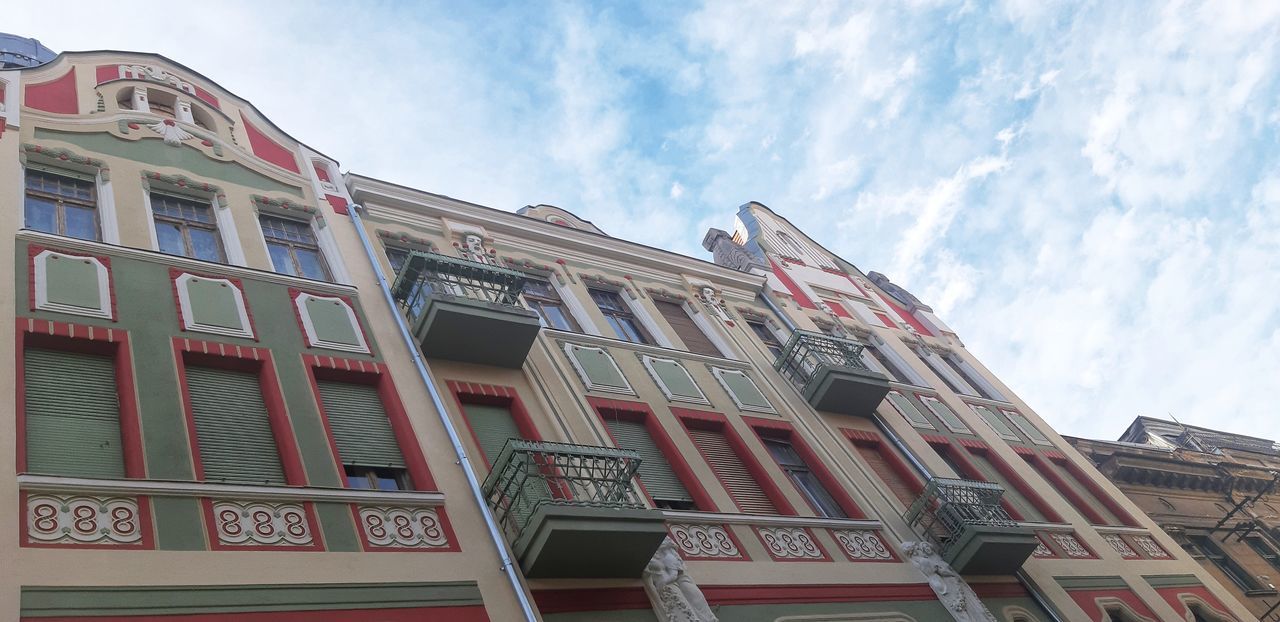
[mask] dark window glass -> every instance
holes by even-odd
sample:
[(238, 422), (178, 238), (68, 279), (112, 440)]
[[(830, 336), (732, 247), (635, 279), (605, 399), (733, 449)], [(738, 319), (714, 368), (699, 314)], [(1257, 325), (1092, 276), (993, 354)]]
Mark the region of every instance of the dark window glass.
[(385, 247), (385, 253), (394, 273), (398, 274), (409, 257), (409, 251), (401, 248), (389, 247)]
[(979, 396), (989, 399), (998, 399), (991, 395), (989, 391), (985, 390), (981, 384), (974, 379), (974, 374), (966, 369), (955, 356), (949, 355), (942, 355), (941, 358), (950, 366), (953, 371), (967, 382)]
[(1260, 538), (1254, 537), (1250, 537), (1245, 540), (1251, 548), (1274, 568), (1280, 571), (1280, 554), (1267, 543)]
[(876, 346), (869, 344), (864, 344), (866, 350), (880, 365), (891, 379), (898, 382), (907, 382), (907, 377), (894, 362), (890, 359)]
[(525, 283), (523, 294), (527, 304), (540, 315), (545, 325), (551, 328), (562, 330), (578, 332), (579, 328), (565, 307), (562, 300), (553, 285), (548, 280), (529, 278)]
[(34, 170), (28, 170), (25, 177), (24, 216), (24, 226), (30, 229), (83, 239), (100, 240), (96, 206), (96, 185), (90, 181)]
[(393, 468), (377, 468), (354, 465), (344, 465), (345, 475), (349, 488), (390, 491), (395, 490), (409, 490), (407, 474), (403, 469)]
[(825, 517), (846, 518), (847, 515), (796, 451), (789, 441), (778, 439), (763, 439), (766, 447), (772, 456), (786, 474), (810, 503), (818, 514)]
[(756, 321), (747, 321), (747, 324), (773, 355), (775, 360), (782, 355), (783, 345), (777, 338), (764, 322)]
[(261, 215), (259, 219), (275, 271), (279, 273), (319, 280), (330, 280), (330, 273), (320, 252), (314, 232), (309, 223), (275, 216)]
[(1208, 536), (1188, 536), (1189, 542), (1234, 582), (1242, 588), (1248, 590), (1257, 589), (1251, 574), (1225, 552), (1213, 538)]
[(618, 338), (635, 343), (648, 344), (652, 343), (651, 339), (639, 324), (634, 315), (622, 300), (618, 292), (598, 289), (588, 289), (589, 293), (612, 328)]
[(161, 252), (215, 262), (226, 262), (212, 206), (206, 201), (152, 192), (150, 196), (158, 242)]

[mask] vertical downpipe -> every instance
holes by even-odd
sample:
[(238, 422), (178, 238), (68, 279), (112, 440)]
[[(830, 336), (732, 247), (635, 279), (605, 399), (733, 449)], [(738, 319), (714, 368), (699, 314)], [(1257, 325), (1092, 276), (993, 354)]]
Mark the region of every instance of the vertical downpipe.
[(478, 478), (455, 427), (449, 418), (438, 388), (421, 353), (410, 332), (405, 319), (399, 312), (388, 282), (377, 259), (377, 255), (364, 229), (359, 212), (364, 207), (352, 204), (347, 207), (370, 265), (373, 270), (384, 298), (391, 309), (401, 336), (411, 355), (421, 380), (427, 389), (433, 405), (446, 432), (486, 525), (491, 538), (500, 555), (502, 569), (506, 575), (515, 593), (527, 622), (536, 622), (537, 618), (517, 571), (517, 565), (511, 560), (511, 552), (489, 507)]

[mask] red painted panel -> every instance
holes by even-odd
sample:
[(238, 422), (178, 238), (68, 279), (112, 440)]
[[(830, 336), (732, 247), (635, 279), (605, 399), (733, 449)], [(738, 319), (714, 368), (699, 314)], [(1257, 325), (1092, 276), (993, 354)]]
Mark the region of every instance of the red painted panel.
[(852, 319), (853, 317), (848, 311), (842, 303), (824, 298), (823, 302), (827, 304), (836, 316)]
[(880, 299), (892, 309), (908, 324), (915, 328), (919, 333), (929, 336), (936, 336), (927, 327), (904, 308), (900, 306), (888, 296), (880, 296)]
[(896, 323), (889, 318), (886, 314), (879, 312), (873, 312), (874, 315), (881, 321), (883, 325), (887, 327), (892, 328), (896, 327)]
[[(109, 81), (127, 79), (148, 80), (131, 72), (122, 72), (122, 65), (116, 64), (98, 65), (95, 72), (96, 84), (102, 84)], [(220, 108), (219, 99), (210, 92), (177, 76), (180, 80), (190, 85), (194, 91), (194, 95), (199, 99), (215, 107)], [(157, 81), (170, 86), (174, 86), (166, 81)]]
[(333, 183), (332, 182), (326, 169), (326, 168), (318, 164), (314, 164), (313, 168), (317, 176), (321, 181)]
[(1108, 618), (1097, 601), (1101, 599), (1121, 601), (1139, 615), (1155, 620), (1159, 619), (1141, 599), (1129, 589), (1104, 589), (1102, 590), (1084, 590), (1070, 591), (1069, 594), (1079, 607), (1094, 619), (1100, 622), (1105, 622)]
[(803, 308), (816, 309), (814, 304), (790, 276), (775, 262), (771, 258), (770, 262), (773, 272), (788, 290), (799, 305)]
[(347, 202), (344, 198), (330, 194), (325, 195), (326, 200), (337, 214), (346, 215), (348, 214)]
[(251, 149), (256, 156), (279, 167), (301, 174), (295, 156), (291, 151), (273, 140), (259, 130), (241, 113), (241, 117), (249, 140)]
[(79, 112), (76, 82), (75, 67), (72, 67), (66, 74), (52, 81), (36, 84), (27, 85), (25, 89), (25, 105), (32, 108), (58, 114), (75, 114)]
[[(299, 611), (224, 613), (146, 616), (147, 622), (367, 622), (372, 619), (381, 622), (489, 622), (489, 618), (482, 605), (462, 606), (402, 608), (355, 609), (320, 611)], [(132, 616), (114, 616), (96, 617), (91, 618), (79, 617), (24, 617), (21, 622), (136, 622), (139, 618)]]

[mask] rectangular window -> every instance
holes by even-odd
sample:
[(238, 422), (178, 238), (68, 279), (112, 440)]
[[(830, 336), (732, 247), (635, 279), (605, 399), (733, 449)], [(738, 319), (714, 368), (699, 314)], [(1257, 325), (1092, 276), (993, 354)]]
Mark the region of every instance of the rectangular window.
[(820, 479), (798, 453), (788, 440), (763, 436), (762, 441), (771, 455), (784, 472), (806, 499), (819, 516), (835, 518), (847, 518), (847, 515), (835, 499), (823, 485)]
[(285, 484), (286, 480), (261, 387), (259, 374), (219, 368), (187, 366), (185, 370), (189, 401), (194, 421), (200, 459), (205, 481), (217, 481), (262, 484)]
[(225, 255), (213, 208), (208, 201), (153, 192), (150, 198), (159, 250), (164, 253), (220, 263), (225, 262)]
[(689, 352), (717, 357), (722, 356), (720, 351), (701, 329), (697, 325), (691, 316), (687, 313), (682, 304), (678, 303), (654, 299), (655, 306), (678, 336)]
[(26, 348), (23, 353), (24, 410), (26, 434), (27, 470), (32, 473), (113, 479), (125, 477), (120, 420), (119, 402), (114, 360), (107, 356), (38, 348)]
[(944, 363), (940, 362), (940, 356), (926, 350), (922, 353), (917, 351), (917, 355), (943, 382), (951, 391), (959, 395), (977, 395), (977, 392), (968, 386), (961, 377), (956, 376)]
[(275, 272), (317, 280), (331, 280), (331, 275), (318, 246), (315, 233), (308, 222), (260, 214), (259, 220)]
[(37, 170), (27, 169), (25, 177), (24, 216), (24, 228), (88, 240), (99, 240), (100, 236), (97, 209), (96, 182)]
[(748, 320), (747, 325), (752, 330), (773, 356), (775, 361), (780, 357), (783, 351), (784, 347), (777, 337), (765, 322), (760, 321)]
[(953, 371), (957, 375), (965, 380), (969, 386), (983, 398), (1003, 401), (1003, 396), (997, 395), (988, 389), (986, 384), (983, 380), (979, 378), (977, 372), (969, 366), (964, 361), (954, 354), (947, 354), (940, 357)]
[(641, 326), (630, 309), (622, 299), (619, 293), (614, 291), (591, 288), (588, 292), (619, 339), (642, 344), (651, 344), (652, 340), (647, 333)]
[(900, 459), (892, 454), (893, 449), (881, 441), (856, 439), (853, 442), (858, 453), (876, 475), (905, 508), (910, 507), (923, 489), (915, 477), (905, 473)]
[(1280, 570), (1280, 554), (1260, 537), (1248, 537), (1245, 540), (1252, 549), (1264, 560), (1277, 570)]
[(488, 465), (492, 467), (508, 440), (523, 438), (509, 406), (503, 406), (491, 404), (465, 403), (463, 407), (463, 414)]
[(1243, 567), (1226, 553), (1212, 537), (1203, 535), (1189, 535), (1188, 540), (1204, 557), (1208, 559), (1241, 588), (1248, 590), (1254, 590), (1258, 587), (1252, 575)]
[(402, 248), (394, 247), (385, 247), (385, 254), (392, 268), (393, 274), (398, 274), (405, 263), (408, 259), (410, 251)]
[(653, 501), (656, 507), (677, 510), (694, 510), (698, 509), (692, 497), (649, 432), (644, 421), (626, 417), (613, 410), (603, 410), (600, 414), (618, 447), (640, 453), (639, 477), (642, 485)]
[(352, 488), (387, 490), (402, 490), (411, 488), (405, 462), (376, 386), (328, 380), (317, 380), (316, 384), (348, 486)]
[(1004, 497), (1018, 512), (1025, 520), (1043, 522), (1045, 517), (1034, 504), (1023, 495), (1021, 491), (1010, 482), (1000, 471), (985, 452), (974, 452), (971, 449), (970, 454), (972, 458), (970, 461), (986, 481), (997, 483), (1005, 489)]
[(863, 343), (865, 353), (871, 357), (875, 362), (890, 379), (897, 382), (912, 384), (910, 376), (904, 372), (900, 366), (886, 355), (879, 347), (867, 343)]
[(757, 480), (753, 471), (747, 467), (745, 462), (728, 438), (723, 429), (715, 429), (695, 424), (687, 427), (690, 437), (712, 469), (720, 479), (740, 510), (745, 513), (766, 514), (779, 514), (778, 509)]
[(540, 316), (545, 326), (553, 329), (576, 332), (581, 332), (576, 322), (566, 307), (558, 292), (549, 280), (530, 277), (525, 282), (523, 293), (526, 304)]

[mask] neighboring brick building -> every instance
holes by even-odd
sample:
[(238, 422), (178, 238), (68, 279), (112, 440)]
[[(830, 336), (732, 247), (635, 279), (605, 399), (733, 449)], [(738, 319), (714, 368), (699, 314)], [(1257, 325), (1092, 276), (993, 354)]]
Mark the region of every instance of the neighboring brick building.
[(1181, 424), (1139, 416), (1116, 442), (1066, 437), (1068, 441), (1097, 465), (1098, 469), (1243, 602), (1264, 622), (1280, 620), (1280, 487), (1280, 444), (1269, 440)]
[(108, 51), (52, 54), (35, 43), (5, 57), (0, 81), (0, 232), (12, 286), (0, 300), (0, 349), (17, 371), (0, 379), (0, 461), (15, 468), (0, 476), (0, 620), (198, 622), (407, 620), (591, 622), (845, 620), (908, 622), (997, 619), (1006, 622), (1248, 619), (1246, 609), (979, 362), (929, 307), (879, 273), (863, 273), (757, 202), (741, 206), (731, 234), (714, 228), (703, 237), (714, 263), (612, 237), (568, 211), (544, 205), (501, 211), (351, 173), (289, 135), (246, 101), (190, 68), (154, 54)]

